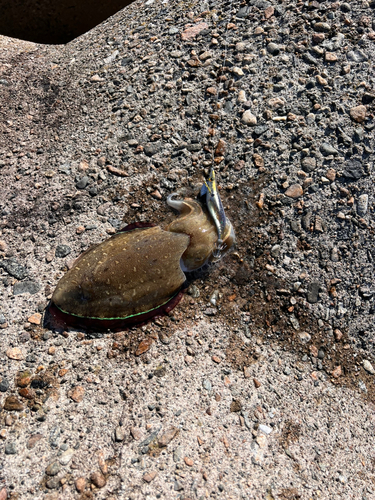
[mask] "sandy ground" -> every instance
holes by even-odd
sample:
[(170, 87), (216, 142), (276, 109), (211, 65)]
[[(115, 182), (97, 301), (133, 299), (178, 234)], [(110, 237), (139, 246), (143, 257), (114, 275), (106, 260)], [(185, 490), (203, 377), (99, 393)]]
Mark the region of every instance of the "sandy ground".
[[(45, 46), (0, 37), (1, 116), (0, 285), (0, 499), (268, 499), (371, 499), (375, 497), (374, 378), (374, 144), (374, 2), (274, 2), (265, 0), (192, 2), (138, 1), (66, 46)], [(237, 236), (237, 248), (208, 272), (193, 276), (183, 299), (170, 314), (140, 327), (105, 333), (50, 326), (45, 312), (58, 281), (83, 251), (109, 237), (128, 223), (150, 221), (163, 226), (175, 217), (165, 200), (172, 191), (195, 197), (211, 165), (215, 165), (222, 199)]]

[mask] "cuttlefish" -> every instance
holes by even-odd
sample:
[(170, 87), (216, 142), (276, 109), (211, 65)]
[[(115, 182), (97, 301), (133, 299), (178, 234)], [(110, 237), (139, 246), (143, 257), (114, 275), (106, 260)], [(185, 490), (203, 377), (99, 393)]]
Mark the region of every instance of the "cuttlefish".
[(204, 183), (197, 199), (178, 199), (176, 192), (167, 197), (167, 204), (179, 212), (179, 216), (163, 229), (151, 223), (132, 223), (107, 240), (90, 248), (77, 259), (73, 266), (59, 281), (52, 297), (49, 309), (50, 316), (68, 325), (98, 330), (112, 329), (142, 323), (153, 317), (170, 312), (181, 299), (183, 287), (187, 280), (185, 274), (205, 267), (223, 258), (235, 243), (235, 235), (232, 225), (226, 216), (218, 191), (215, 179), (215, 171), (211, 169), (209, 177)]

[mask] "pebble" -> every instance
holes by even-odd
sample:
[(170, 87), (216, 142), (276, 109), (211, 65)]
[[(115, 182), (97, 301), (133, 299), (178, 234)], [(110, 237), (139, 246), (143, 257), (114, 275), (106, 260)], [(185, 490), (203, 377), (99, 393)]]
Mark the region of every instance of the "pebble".
[(339, 262), (339, 254), (338, 249), (337, 247), (333, 247), (331, 251), (331, 261), (334, 262)]
[(154, 341), (151, 337), (148, 337), (143, 340), (140, 343), (135, 353), (137, 357), (143, 354), (149, 350), (152, 345)]
[(61, 468), (60, 464), (58, 462), (54, 462), (50, 464), (49, 464), (46, 469), (46, 474), (50, 476), (54, 476), (58, 474), (60, 472)]
[(270, 42), (267, 46), (267, 50), (270, 54), (274, 55), (278, 55), (280, 52), (280, 46), (273, 42)]
[(5, 450), (5, 455), (13, 455), (17, 454), (16, 444), (13, 442), (9, 442), (5, 444), (5, 447), (4, 452)]
[[(265, 19), (269, 19), (274, 15), (275, 11), (275, 7), (271, 5), (269, 5), (265, 8), (264, 13), (264, 15)], [(267, 5), (268, 2), (266, 2), (262, 5), (264, 6)], [(259, 4), (259, 8), (261, 5), (262, 4)]]
[(111, 165), (109, 165), (106, 167), (108, 171), (109, 172), (114, 175), (121, 177), (128, 177), (129, 174), (124, 170), (117, 168)]
[(9, 389), (10, 385), (9, 380), (6, 378), (2, 378), (1, 382), (0, 383), (0, 392), (5, 392)]
[(141, 438), (142, 434), (139, 428), (135, 427), (131, 427), (130, 431), (132, 436), (133, 436), (134, 440), (139, 441)]
[(28, 322), (32, 324), (39, 325), (40, 325), (42, 316), (40, 313), (36, 313), (34, 314), (28, 318)]
[(184, 460), (185, 464), (190, 467), (192, 467), (194, 465), (194, 461), (189, 457), (185, 457)]
[(337, 479), (338, 479), (339, 482), (344, 485), (345, 484), (349, 481), (348, 480), (346, 476), (342, 474), (339, 474)]
[(363, 361), (363, 366), (366, 371), (372, 375), (375, 375), (375, 370), (373, 366), (369, 360), (365, 359)]
[(230, 412), (238, 412), (242, 410), (242, 405), (241, 401), (237, 399), (233, 399), (230, 405)]
[(0, 266), (9, 274), (18, 280), (23, 280), (28, 275), (28, 271), (26, 267), (20, 264), (15, 260), (14, 259), (10, 259), (0, 263)]
[(322, 86), (326, 86), (328, 85), (328, 81), (320, 75), (317, 75), (316, 78), (317, 83)]
[(26, 445), (27, 449), (33, 449), (38, 442), (43, 438), (43, 435), (39, 433), (38, 433), (29, 437), (29, 438)]
[(365, 383), (361, 380), (359, 380), (358, 385), (359, 389), (365, 393), (367, 393), (367, 387)]
[(207, 390), (207, 391), (211, 391), (212, 389), (212, 385), (210, 381), (211, 380), (205, 379), (204, 379), (202, 383), (203, 388)]
[(16, 295), (20, 295), (26, 293), (28, 293), (32, 295), (37, 293), (40, 291), (41, 287), (42, 286), (38, 283), (33, 281), (26, 281), (22, 282), (18, 282), (14, 285), (13, 289), (13, 293), (16, 297)]
[(325, 39), (325, 37), (324, 33), (314, 33), (312, 36), (312, 41), (314, 44), (318, 44), (322, 43)]
[(154, 480), (157, 475), (157, 472), (155, 471), (150, 471), (152, 472), (145, 473), (143, 476), (143, 480), (148, 483), (149, 483)]
[(71, 248), (67, 245), (65, 245), (61, 244), (56, 247), (55, 256), (58, 258), (63, 258), (70, 254), (71, 252)]
[(264, 449), (266, 447), (267, 443), (267, 438), (265, 434), (259, 434), (255, 439), (257, 443), (258, 444), (260, 449)]
[(103, 488), (106, 484), (106, 479), (104, 475), (103, 475), (101, 471), (96, 471), (91, 474), (90, 477), (91, 482), (98, 488)]
[(349, 160), (346, 165), (345, 169), (343, 172), (343, 176), (352, 179), (360, 179), (364, 174), (363, 169), (361, 163), (357, 160)]
[(60, 172), (66, 175), (70, 175), (71, 171), (70, 164), (71, 163), (67, 162), (63, 164), (59, 167), (59, 172)]
[(328, 23), (322, 22), (317, 22), (314, 26), (314, 30), (317, 32), (321, 32), (325, 33), (330, 31), (331, 27)]
[(81, 386), (75, 386), (75, 387), (71, 389), (68, 393), (68, 396), (74, 401), (78, 403), (82, 401), (84, 396), (85, 392), (84, 388)]
[(79, 189), (85, 189), (89, 183), (90, 182), (90, 178), (87, 176), (83, 176), (76, 184), (76, 188)]
[(16, 347), (12, 348), (11, 348), (6, 351), (6, 354), (9, 359), (17, 360), (21, 360), (24, 359), (24, 355), (20, 348)]
[(337, 55), (334, 53), (330, 52), (326, 52), (325, 55), (325, 60), (326, 62), (330, 62), (332, 63), (337, 61), (338, 59)]
[(264, 160), (261, 155), (257, 154), (259, 153), (254, 153), (252, 158), (255, 165), (255, 166), (259, 168), (264, 167)]
[(251, 7), (247, 5), (242, 7), (241, 7), (238, 12), (237, 11), (236, 17), (241, 19), (246, 18), (249, 13), (251, 8)]
[(76, 490), (80, 493), (84, 491), (86, 487), (86, 480), (84, 477), (80, 477), (75, 480), (75, 486)]
[(302, 169), (306, 172), (309, 173), (316, 169), (317, 164), (316, 163), (316, 159), (312, 157), (304, 157), (301, 162)]
[(257, 124), (257, 120), (256, 116), (253, 115), (250, 110), (247, 110), (243, 113), (242, 118), (242, 122), (247, 125), (251, 126), (255, 126)]
[(277, 98), (272, 98), (268, 100), (268, 106), (273, 109), (276, 110), (284, 106), (285, 105), (285, 101), (283, 98), (275, 97)]
[(300, 339), (302, 343), (308, 343), (311, 339), (311, 335), (306, 332), (301, 332), (298, 334)]
[(115, 428), (115, 440), (116, 442), (120, 442), (124, 441), (125, 437), (125, 432), (123, 427), (119, 426)]
[(299, 322), (295, 315), (293, 313), (289, 318), (289, 320), (293, 327), (296, 331), (299, 330), (300, 326)]
[(257, 429), (265, 434), (268, 435), (272, 432), (272, 427), (270, 427), (264, 424), (260, 424)]
[(352, 107), (350, 110), (350, 115), (353, 120), (358, 123), (362, 123), (365, 121), (367, 109), (365, 105), (357, 105), (359, 106)]
[(350, 61), (352, 61), (358, 63), (368, 60), (368, 56), (361, 50), (359, 49), (355, 49), (357, 50), (348, 51), (347, 55), (347, 59)]
[(253, 381), (255, 388), (260, 388), (262, 384), (261, 384), (259, 380), (255, 378), (253, 378)]
[(165, 447), (177, 436), (178, 432), (178, 428), (174, 427), (172, 427), (166, 431), (158, 440), (158, 443), (159, 447)]
[(330, 168), (326, 173), (326, 177), (329, 181), (334, 182), (336, 178), (336, 170), (335, 170), (332, 168)]
[(217, 146), (215, 150), (215, 156), (222, 156), (225, 154), (226, 148), (226, 142), (223, 140), (225, 139), (220, 139), (218, 142)]
[(63, 452), (61, 456), (58, 458), (59, 462), (61, 465), (66, 466), (71, 460), (74, 454), (74, 450), (71, 448)]
[(284, 374), (288, 376), (291, 374), (291, 370), (289, 366), (286, 366), (283, 371)]
[(237, 42), (235, 47), (237, 52), (244, 52), (246, 49), (246, 43), (244, 42)]
[(339, 378), (342, 374), (342, 369), (340, 365), (339, 365), (331, 372), (333, 373), (331, 373), (334, 378)]
[(318, 296), (320, 288), (320, 283), (316, 281), (313, 282), (312, 282), (308, 285), (307, 298), (308, 302), (311, 303), (316, 303), (318, 300)]
[(50, 478), (50, 479), (46, 481), (46, 487), (49, 489), (56, 489), (60, 486), (60, 482), (58, 478)]
[(368, 195), (366, 194), (364, 194), (359, 196), (357, 204), (357, 213), (361, 216), (365, 215), (367, 213), (368, 207)]
[(186, 41), (194, 39), (200, 32), (206, 29), (208, 29), (208, 24), (204, 22), (203, 22), (190, 27), (189, 27), (182, 32), (181, 35), (181, 40)]
[(7, 491), (6, 487), (3, 487), (0, 491), (0, 500), (7, 500), (8, 494), (7, 496)]
[(244, 76), (245, 74), (241, 68), (236, 66), (234, 67), (233, 67), (231, 71), (232, 71), (232, 73), (239, 77)]
[(325, 156), (333, 155), (337, 155), (338, 153), (337, 149), (330, 145), (330, 144), (323, 142), (320, 147), (320, 149), (321, 153)]
[(104, 81), (103, 77), (102, 79), (98, 74), (93, 75), (90, 79), (93, 82), (100, 82)]
[(303, 190), (301, 185), (297, 184), (293, 184), (286, 190), (285, 195), (287, 196), (294, 199), (301, 197), (303, 194)]

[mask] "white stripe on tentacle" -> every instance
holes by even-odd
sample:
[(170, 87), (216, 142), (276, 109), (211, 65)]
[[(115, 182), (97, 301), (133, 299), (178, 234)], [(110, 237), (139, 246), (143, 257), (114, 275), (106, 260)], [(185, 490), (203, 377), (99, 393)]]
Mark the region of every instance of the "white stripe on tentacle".
[(184, 204), (184, 200), (178, 199), (173, 199), (174, 196), (179, 196), (178, 193), (171, 193), (168, 197), (166, 201), (169, 206), (180, 212), (181, 212)]

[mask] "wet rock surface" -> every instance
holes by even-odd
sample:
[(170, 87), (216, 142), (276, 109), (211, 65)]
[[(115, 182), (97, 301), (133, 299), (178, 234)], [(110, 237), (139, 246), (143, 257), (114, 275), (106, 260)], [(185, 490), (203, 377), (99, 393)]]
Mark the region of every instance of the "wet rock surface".
[[(1, 102), (0, 169), (2, 196), (0, 203), (0, 453), (5, 457), (0, 470), (0, 494), (24, 498), (208, 498), (371, 498), (374, 494), (373, 448), (374, 358), (374, 145), (373, 4), (341, 3), (233, 2), (232, 13), (225, 2), (138, 1), (85, 35), (62, 47), (35, 45), (1, 38)], [(237, 235), (237, 248), (207, 274), (195, 277), (182, 301), (168, 316), (126, 331), (102, 333), (68, 330), (52, 331), (40, 319), (58, 281), (82, 252), (133, 221), (163, 223), (174, 217), (164, 200), (177, 189), (195, 197), (211, 164), (215, 165), (223, 203)]]

